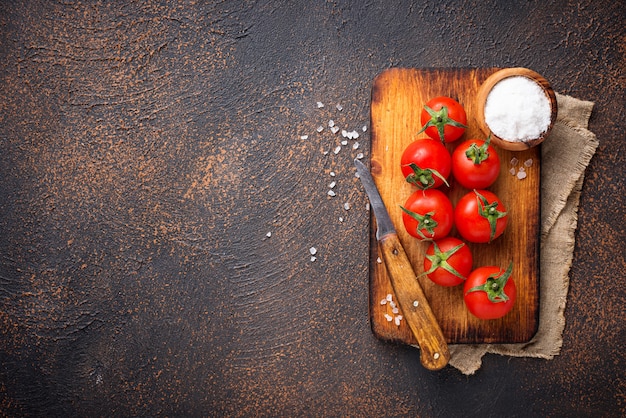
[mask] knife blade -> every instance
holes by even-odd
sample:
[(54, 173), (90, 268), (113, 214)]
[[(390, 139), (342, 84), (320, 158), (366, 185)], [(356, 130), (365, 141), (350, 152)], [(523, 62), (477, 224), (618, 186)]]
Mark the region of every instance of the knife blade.
[(420, 360), (422, 365), (429, 370), (440, 370), (448, 363), (450, 356), (448, 347), (441, 329), (436, 319), (404, 249), (399, 240), (395, 228), (370, 172), (360, 160), (356, 159), (354, 161), (360, 179), (369, 198), (376, 220), (377, 229), (376, 236), (383, 259), (395, 294), (404, 317), (420, 348)]

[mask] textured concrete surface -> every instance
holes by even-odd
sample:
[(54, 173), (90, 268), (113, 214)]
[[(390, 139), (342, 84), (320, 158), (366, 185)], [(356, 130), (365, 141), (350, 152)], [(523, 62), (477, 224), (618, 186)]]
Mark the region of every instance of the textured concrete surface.
[[(623, 2), (371, 1), (83, 2), (68, 0), (0, 3), (0, 410), (4, 416), (615, 416), (626, 414), (626, 382), (624, 376), (625, 265), (624, 164), (625, 7)], [(390, 66), (422, 67), (529, 67), (545, 76), (558, 92), (597, 102), (590, 126), (601, 142), (587, 173), (581, 203), (562, 354), (552, 361), (486, 356), (481, 371), (469, 378), (450, 368), (434, 373), (422, 369), (416, 349), (377, 342), (368, 324), (368, 218), (365, 196), (353, 174), (351, 161), (358, 152), (368, 153), (368, 135), (362, 132), (359, 150), (344, 147), (335, 155), (339, 139), (328, 130), (329, 118), (348, 131), (368, 124), (371, 80)], [(334, 179), (336, 197), (326, 194)], [(318, 250), (312, 263), (309, 248)]]

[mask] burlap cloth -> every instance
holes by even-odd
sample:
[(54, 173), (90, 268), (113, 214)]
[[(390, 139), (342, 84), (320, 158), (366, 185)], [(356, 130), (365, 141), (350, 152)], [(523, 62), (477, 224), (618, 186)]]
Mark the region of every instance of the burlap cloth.
[(530, 357), (550, 359), (559, 354), (562, 344), (562, 335), (565, 325), (565, 310), (569, 285), (569, 271), (572, 263), (578, 207), (585, 171), (598, 145), (597, 137), (587, 129), (589, 120), (594, 103), (580, 100), (557, 93), (558, 113), (557, 120), (549, 136), (542, 145), (541, 176), (541, 208), (540, 295), (539, 321), (538, 332), (528, 343), (512, 344), (450, 345), (451, 365), (467, 375), (473, 374), (480, 368), (483, 355), (490, 353), (520, 357)]

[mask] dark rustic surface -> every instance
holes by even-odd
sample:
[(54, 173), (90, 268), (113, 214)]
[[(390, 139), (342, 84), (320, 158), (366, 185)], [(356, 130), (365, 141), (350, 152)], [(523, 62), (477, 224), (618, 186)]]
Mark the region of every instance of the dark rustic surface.
[[(5, 416), (589, 416), (623, 416), (626, 412), (624, 277), (626, 242), (624, 203), (624, 83), (626, 44), (623, 1), (496, 2), (320, 1), (124, 2), (65, 1), (0, 2), (0, 331), (0, 409)], [(551, 361), (487, 356), (477, 375), (467, 378), (451, 367), (435, 373), (422, 369), (416, 349), (383, 343), (373, 338), (368, 321), (368, 218), (365, 195), (353, 175), (351, 160), (358, 150), (368, 154), (368, 133), (361, 135), (361, 149), (332, 153), (339, 139), (326, 129), (319, 135), (314, 129), (333, 118), (341, 128), (356, 129), (368, 123), (370, 83), (379, 72), (390, 67), (530, 67), (550, 80), (556, 91), (597, 102), (590, 126), (600, 139), (598, 152), (588, 169), (581, 202), (562, 354)], [(334, 170), (337, 197), (325, 195)], [(310, 262), (309, 248), (317, 248), (316, 261)]]

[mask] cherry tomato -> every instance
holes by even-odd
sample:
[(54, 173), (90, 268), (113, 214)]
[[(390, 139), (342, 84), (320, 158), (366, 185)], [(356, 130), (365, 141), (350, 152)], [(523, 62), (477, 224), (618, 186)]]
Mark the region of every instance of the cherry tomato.
[(505, 206), (495, 194), (487, 190), (473, 190), (459, 199), (455, 208), (454, 217), (454, 222), (461, 237), (470, 242), (479, 243), (487, 243), (492, 241), (503, 233), (506, 227), (508, 221), (508, 217)]
[(443, 142), (453, 142), (459, 139), (465, 131), (467, 120), (466, 112), (461, 104), (455, 100), (451, 98), (443, 96), (439, 96), (428, 101), (421, 113), (421, 120), (422, 128), (418, 133), (425, 132), (430, 138), (437, 139)]
[(453, 225), (454, 210), (449, 198), (442, 192), (436, 189), (416, 190), (407, 200), (404, 207), (401, 207), (403, 211), (402, 216), (403, 222), (408, 233), (414, 237), (423, 240), (429, 239), (442, 238), (448, 235)]
[(446, 180), (449, 176), (451, 171), (451, 157), (449, 152), (443, 144), (439, 141), (428, 139), (418, 139), (407, 146), (402, 155), (401, 160), (401, 170), (407, 181), (421, 189), (440, 187), (443, 183), (448, 184)]
[(515, 283), (511, 277), (513, 264), (511, 263), (505, 272), (498, 266), (490, 266), (480, 267), (471, 272), (464, 284), (464, 301), (468, 309), (472, 314), (480, 319), (495, 319), (500, 318), (507, 314), (512, 308), (516, 301), (517, 291)]
[(463, 283), (472, 270), (473, 260), (471, 251), (465, 243), (457, 238), (453, 237), (446, 237), (439, 240), (433, 241), (428, 248), (424, 260), (424, 272), (433, 282), (443, 286), (455, 286)]
[(498, 177), (500, 170), (500, 159), (494, 147), (489, 144), (490, 137), (485, 141), (477, 139), (472, 139), (464, 142), (457, 146), (452, 155), (452, 169), (455, 179), (463, 186), (469, 189), (483, 189), (492, 185)]

